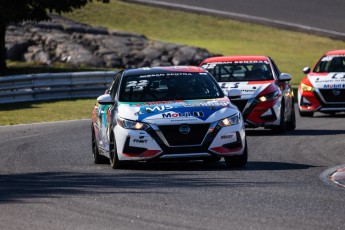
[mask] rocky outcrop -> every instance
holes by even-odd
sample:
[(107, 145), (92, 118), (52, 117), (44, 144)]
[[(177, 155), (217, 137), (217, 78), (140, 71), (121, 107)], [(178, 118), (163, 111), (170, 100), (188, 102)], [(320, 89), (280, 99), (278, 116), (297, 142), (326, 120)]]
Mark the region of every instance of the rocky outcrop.
[(36, 23), (26, 23), (19, 25), (12, 25), (8, 27), (6, 34), (6, 42), (7, 56), (8, 60), (33, 62), (46, 65), (50, 65), (57, 62), (65, 63), (73, 67), (88, 66), (97, 67), (120, 68), (133, 68), (147, 66), (190, 65), (198, 65), (203, 59), (214, 55), (209, 52), (205, 49), (194, 47), (149, 40), (143, 35), (138, 34), (107, 30), (106, 28), (94, 27), (84, 24), (79, 23), (57, 16), (53, 16), (51, 21)]

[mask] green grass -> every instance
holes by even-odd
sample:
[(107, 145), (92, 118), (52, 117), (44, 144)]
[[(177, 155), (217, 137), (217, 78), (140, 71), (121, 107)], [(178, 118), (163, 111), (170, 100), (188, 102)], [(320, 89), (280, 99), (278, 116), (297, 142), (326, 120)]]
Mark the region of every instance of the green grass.
[[(114, 0), (108, 4), (90, 3), (84, 8), (65, 15), (69, 18), (96, 26), (101, 26), (116, 30), (120, 30), (144, 34), (150, 39), (183, 44), (205, 48), (214, 53), (225, 55), (267, 55), (272, 57), (283, 72), (287, 72), (293, 75), (292, 83), (297, 84), (303, 76), (301, 69), (306, 66), (312, 66), (323, 53), (329, 50), (345, 48), (345, 42), (308, 34), (284, 30), (248, 23), (239, 22), (218, 17), (196, 14), (126, 3)], [(58, 102), (24, 103), (9, 105), (0, 105), (0, 125), (27, 123), (50, 121), (90, 118), (94, 100), (70, 100)], [(17, 63), (11, 63), (10, 68), (16, 69), (17, 73), (26, 73), (38, 72), (47, 70), (39, 67), (21, 66)], [(50, 68), (51, 72), (60, 72), (59, 66), (57, 69)], [(69, 71), (77, 71), (72, 69), (65, 69)]]
[(96, 99), (81, 99), (79, 100), (70, 100), (58, 101), (44, 102), (24, 103), (6, 104), (0, 105), (0, 125), (26, 124), (29, 123), (43, 122), (65, 120), (70, 120), (87, 118), (91, 118), (92, 110)]

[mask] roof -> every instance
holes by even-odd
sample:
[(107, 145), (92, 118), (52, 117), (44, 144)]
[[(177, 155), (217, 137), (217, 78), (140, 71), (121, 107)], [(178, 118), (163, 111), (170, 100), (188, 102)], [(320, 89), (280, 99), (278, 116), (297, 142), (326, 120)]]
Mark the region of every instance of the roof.
[(217, 57), (213, 57), (205, 59), (202, 63), (219, 62), (225, 62), (242, 61), (267, 61), (270, 59), (266, 56), (221, 56)]
[(345, 50), (332, 50), (334, 51), (329, 51), (324, 54), (326, 55), (345, 55)]
[(194, 66), (167, 66), (163, 67), (148, 67), (133, 69), (126, 69), (124, 75), (130, 75), (149, 74), (156, 74), (163, 73), (176, 72), (195, 73), (199, 73), (206, 72), (203, 68)]

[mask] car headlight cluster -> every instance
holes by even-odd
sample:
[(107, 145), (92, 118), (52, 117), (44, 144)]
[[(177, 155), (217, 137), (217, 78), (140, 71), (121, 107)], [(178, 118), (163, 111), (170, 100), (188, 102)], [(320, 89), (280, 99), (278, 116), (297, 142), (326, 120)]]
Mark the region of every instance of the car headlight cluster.
[(259, 97), (258, 100), (260, 102), (272, 101), (278, 98), (279, 96), (279, 91), (275, 91), (275, 92), (264, 95)]
[(301, 90), (307, 92), (313, 92), (314, 91), (314, 87), (301, 83)]
[(239, 124), (241, 120), (241, 116), (240, 113), (237, 113), (229, 117), (227, 117), (219, 121), (218, 124), (219, 126), (223, 127)]
[(128, 120), (122, 118), (118, 118), (117, 121), (118, 124), (122, 127), (126, 129), (139, 130), (145, 130), (149, 128), (150, 126), (148, 124), (140, 122)]

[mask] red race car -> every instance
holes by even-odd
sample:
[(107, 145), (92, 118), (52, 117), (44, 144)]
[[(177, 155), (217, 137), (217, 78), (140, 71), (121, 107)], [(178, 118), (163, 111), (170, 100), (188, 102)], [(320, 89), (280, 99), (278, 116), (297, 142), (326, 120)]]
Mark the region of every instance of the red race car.
[(345, 111), (345, 50), (337, 50), (333, 51), (330, 51), (324, 54), (315, 65), (312, 71), (309, 67), (305, 67), (303, 71), (306, 75), (301, 81), (298, 90), (298, 100), (299, 112), (302, 117), (313, 117), (314, 112), (318, 111), (324, 113), (333, 114), (337, 112)]
[(283, 132), (287, 130), (294, 130), (296, 126), (294, 103), (294, 96), (292, 88), (290, 84), (291, 75), (285, 73), (281, 73), (275, 63), (270, 57), (262, 56), (224, 56), (220, 57), (214, 57), (206, 59), (199, 65), (209, 71), (215, 78), (225, 93), (232, 88), (236, 88), (240, 90), (242, 95), (237, 99), (232, 99), (232, 103), (236, 105), (242, 113), (246, 127), (252, 128), (259, 127), (269, 128), (274, 131)]

